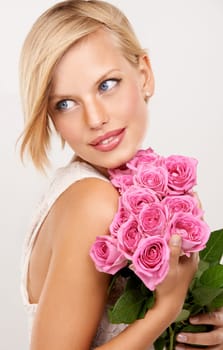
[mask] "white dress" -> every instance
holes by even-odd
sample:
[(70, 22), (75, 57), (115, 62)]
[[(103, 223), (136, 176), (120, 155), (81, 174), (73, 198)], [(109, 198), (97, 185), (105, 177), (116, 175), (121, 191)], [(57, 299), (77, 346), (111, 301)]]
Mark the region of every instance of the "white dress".
[[(22, 270), (21, 291), (24, 305), (28, 315), (29, 332), (29, 336), (31, 335), (32, 325), (38, 304), (30, 304), (27, 288), (28, 269), (30, 257), (35, 240), (40, 227), (42, 224), (52, 206), (60, 195), (72, 184), (77, 181), (84, 178), (99, 178), (108, 181), (108, 179), (103, 176), (92, 167), (86, 163), (75, 161), (62, 168), (57, 170), (54, 178), (50, 184), (48, 189), (38, 205), (37, 210), (33, 219), (31, 226), (24, 243), (24, 249), (22, 259)], [(96, 336), (92, 344), (91, 350), (92, 349), (97, 346), (104, 344), (118, 334), (128, 326), (124, 324), (117, 324), (117, 325), (109, 323), (108, 317), (105, 309), (101, 322), (98, 328)]]

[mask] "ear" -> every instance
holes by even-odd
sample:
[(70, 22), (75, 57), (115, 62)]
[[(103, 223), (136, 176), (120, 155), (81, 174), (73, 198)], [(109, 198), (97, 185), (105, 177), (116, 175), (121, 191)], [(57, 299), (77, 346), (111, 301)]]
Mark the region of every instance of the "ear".
[(149, 97), (150, 97), (153, 95), (155, 86), (154, 77), (151, 66), (149, 58), (147, 55), (142, 55), (144, 56), (140, 56), (139, 61), (139, 71), (141, 79), (141, 81), (140, 82), (142, 91), (145, 101), (147, 101)]

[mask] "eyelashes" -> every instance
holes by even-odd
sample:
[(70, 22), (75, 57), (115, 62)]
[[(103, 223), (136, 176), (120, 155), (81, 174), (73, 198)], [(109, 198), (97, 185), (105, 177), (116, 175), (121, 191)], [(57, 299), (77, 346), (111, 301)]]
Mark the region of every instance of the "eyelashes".
[(99, 90), (103, 92), (109, 91), (115, 87), (116, 85), (120, 83), (121, 79), (111, 78), (112, 79), (108, 79), (102, 82), (99, 86)]
[[(104, 94), (108, 93), (114, 89), (115, 89), (115, 87), (119, 85), (122, 80), (123, 79), (114, 78), (110, 78), (101, 82), (98, 87), (98, 90), (100, 94)], [(70, 110), (74, 108), (77, 104), (78, 103), (74, 100), (69, 98), (65, 99), (63, 99), (59, 101), (56, 103), (54, 108), (56, 111), (60, 111), (65, 112)]]
[(67, 99), (63, 99), (65, 100), (62, 100), (56, 103), (55, 109), (60, 111), (61, 110), (68, 110), (74, 107), (75, 103), (73, 100)]

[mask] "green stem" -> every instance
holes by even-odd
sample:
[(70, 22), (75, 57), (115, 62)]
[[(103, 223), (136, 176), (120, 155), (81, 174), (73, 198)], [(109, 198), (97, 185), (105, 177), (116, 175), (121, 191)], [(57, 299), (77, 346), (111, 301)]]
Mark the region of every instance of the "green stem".
[(174, 342), (175, 331), (170, 325), (169, 327), (170, 341), (168, 350), (174, 350), (174, 346), (175, 340)]

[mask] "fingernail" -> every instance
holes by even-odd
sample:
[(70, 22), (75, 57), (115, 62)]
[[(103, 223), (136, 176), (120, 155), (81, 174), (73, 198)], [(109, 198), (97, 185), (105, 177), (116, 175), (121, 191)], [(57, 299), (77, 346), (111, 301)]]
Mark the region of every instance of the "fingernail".
[(181, 342), (185, 342), (187, 340), (187, 336), (183, 334), (178, 334), (177, 336), (177, 340)]
[(199, 320), (199, 318), (197, 317), (191, 317), (190, 320), (191, 323), (197, 323)]
[(171, 244), (174, 246), (179, 246), (181, 241), (181, 237), (179, 235), (175, 235), (175, 234), (171, 236)]

